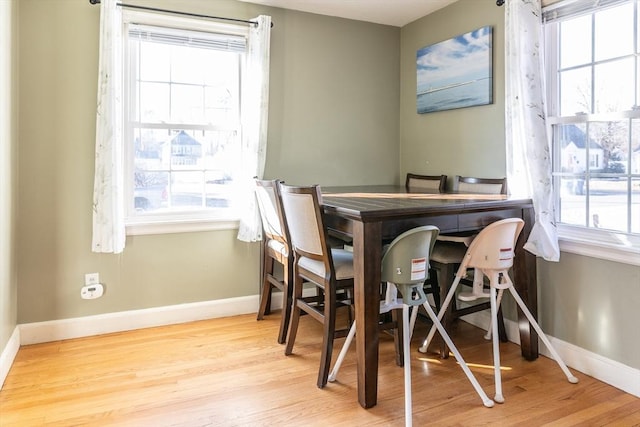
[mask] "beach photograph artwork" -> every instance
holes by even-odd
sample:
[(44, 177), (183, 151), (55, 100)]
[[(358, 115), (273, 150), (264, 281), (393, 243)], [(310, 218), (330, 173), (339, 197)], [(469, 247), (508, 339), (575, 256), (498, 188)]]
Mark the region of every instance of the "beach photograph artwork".
[(429, 46), (417, 50), (417, 113), (426, 113), (488, 104), (492, 104), (492, 29), (489, 25)]

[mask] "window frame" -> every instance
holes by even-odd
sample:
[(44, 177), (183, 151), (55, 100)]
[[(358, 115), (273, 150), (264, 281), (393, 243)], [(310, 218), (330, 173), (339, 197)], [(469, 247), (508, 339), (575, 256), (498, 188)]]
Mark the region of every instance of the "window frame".
[[(134, 85), (131, 72), (130, 51), (128, 44), (128, 25), (133, 24), (189, 31), (226, 34), (248, 38), (248, 25), (222, 23), (172, 15), (168, 15), (128, 9), (123, 9), (123, 85), (124, 89), (123, 100), (123, 136), (124, 146), (122, 155), (124, 160), (123, 177), (123, 186), (125, 193), (125, 221), (126, 235), (143, 235), (238, 229), (240, 214), (238, 208), (209, 208), (139, 215), (132, 215), (134, 186), (132, 178), (134, 170), (134, 150), (133, 143), (134, 130), (130, 116), (133, 101), (132, 89)], [(246, 51), (240, 59), (239, 94), (241, 103), (241, 97), (246, 58)], [(181, 124), (168, 124), (163, 127), (193, 130), (193, 126)], [(239, 104), (238, 139), (242, 138), (241, 104)], [(195, 126), (204, 130), (218, 130), (218, 126)]]
[[(569, 224), (559, 222), (560, 216), (559, 208), (561, 171), (558, 147), (552, 143), (552, 159), (553, 163), (552, 174), (556, 212), (556, 221), (561, 251), (618, 262), (634, 265), (640, 265), (640, 235), (636, 233), (626, 233)], [(588, 125), (588, 123), (627, 120), (631, 126), (632, 121), (640, 119), (639, 99), (636, 95), (636, 106), (630, 110), (608, 113), (581, 113), (573, 115), (560, 116), (560, 96), (558, 72), (560, 68), (558, 62), (559, 35), (558, 30), (559, 25), (548, 25), (544, 23), (543, 28), (546, 66), (547, 96), (547, 123), (549, 135), (553, 136), (553, 125), (581, 124)], [(565, 2), (561, 1), (543, 9), (543, 16), (546, 11), (552, 11), (566, 5), (571, 8), (571, 2)], [(628, 180), (635, 180), (640, 179), (640, 174), (634, 174), (628, 167), (625, 176)], [(640, 47), (636, 46), (633, 54), (638, 68), (640, 60), (638, 53)], [(634, 40), (638, 40), (639, 23), (635, 22)], [(623, 4), (621, 1), (612, 1), (606, 7)], [(590, 61), (591, 67), (600, 62), (593, 59)], [(593, 8), (584, 13), (590, 14), (597, 9)], [(640, 7), (640, 3), (634, 0), (636, 7)], [(631, 205), (627, 203), (626, 208), (630, 211)], [(640, 79), (636, 78), (636, 85), (640, 84)], [(640, 91), (636, 88), (636, 94)]]

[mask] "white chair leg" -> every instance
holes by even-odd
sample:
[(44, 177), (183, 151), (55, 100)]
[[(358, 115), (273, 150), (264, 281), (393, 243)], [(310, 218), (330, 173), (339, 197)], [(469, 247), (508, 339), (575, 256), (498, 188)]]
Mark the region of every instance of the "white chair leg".
[(328, 382), (334, 382), (336, 379), (339, 370), (348, 350), (353, 339), (355, 335), (356, 329), (356, 323), (354, 320), (341, 350), (338, 356), (335, 364), (333, 368), (328, 377)]
[(412, 427), (412, 393), (411, 370), (410, 345), (410, 337), (412, 332), (409, 328), (409, 306), (405, 304), (402, 309), (403, 331), (404, 329), (403, 340), (404, 373), (405, 403), (405, 427)]
[[(503, 289), (499, 289), (498, 291), (497, 298), (497, 309), (501, 308), (500, 307), (501, 302), (503, 293)], [(490, 321), (491, 322), (487, 331), (484, 337), (487, 340), (491, 340), (492, 334), (492, 322)]]
[(491, 286), (490, 291), (491, 321), (491, 329), (493, 334), (492, 341), (494, 365), (494, 371), (495, 393), (494, 400), (499, 403), (503, 403), (504, 399), (502, 391), (500, 364), (500, 355), (498, 331), (497, 318), (497, 311), (496, 290), (494, 286)]
[(509, 289), (515, 300), (527, 318), (538, 334), (540, 338), (544, 343), (567, 378), (570, 383), (578, 383), (578, 378), (573, 375), (567, 367), (540, 327), (539, 325), (526, 306), (513, 286), (510, 286)]
[(411, 340), (412, 336), (414, 330), (418, 312), (419, 306), (413, 306), (411, 311), (409, 328), (410, 326), (409, 335), (409, 341)]
[[(443, 301), (439, 312), (437, 318), (440, 321), (443, 317), (452, 299), (459, 284), (461, 277), (456, 275), (451, 287), (444, 301)], [(429, 344), (435, 334), (436, 328), (435, 322), (431, 328), (427, 336), (419, 350), (422, 353), (427, 353)]]
[(426, 310), (434, 324), (434, 326), (442, 336), (450, 350), (453, 352), (456, 359), (479, 396), (482, 400), (485, 407), (493, 407), (494, 403), (486, 394), (469, 368), (439, 320), (428, 303), (423, 304)]

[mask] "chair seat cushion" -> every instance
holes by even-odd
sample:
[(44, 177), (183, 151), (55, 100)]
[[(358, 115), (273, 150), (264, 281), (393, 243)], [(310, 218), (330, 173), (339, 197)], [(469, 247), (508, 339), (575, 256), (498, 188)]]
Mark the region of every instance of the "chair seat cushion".
[(434, 246), (433, 250), (430, 257), (430, 261), (445, 264), (460, 264), (465, 256), (467, 249), (466, 245), (461, 243), (442, 241), (437, 241)]
[(288, 255), (288, 249), (286, 245), (285, 245), (281, 242), (277, 240), (271, 239), (270, 238), (267, 242), (267, 250), (271, 253), (276, 254), (280, 254), (281, 256), (286, 258)]
[[(353, 254), (350, 252), (343, 249), (332, 249), (332, 256), (337, 280), (351, 279), (354, 275), (353, 262)], [(305, 257), (301, 257), (298, 263), (300, 267), (305, 269), (319, 276), (324, 277), (325, 275), (325, 270), (324, 265), (321, 261), (315, 260)]]

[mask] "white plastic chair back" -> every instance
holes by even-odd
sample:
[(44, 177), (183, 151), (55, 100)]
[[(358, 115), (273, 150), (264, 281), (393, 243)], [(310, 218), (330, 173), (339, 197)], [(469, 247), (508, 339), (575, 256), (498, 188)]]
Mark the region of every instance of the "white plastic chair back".
[[(387, 249), (382, 260), (381, 281), (395, 284), (402, 294), (404, 302), (409, 305), (421, 305), (427, 300), (423, 288), (423, 284), (427, 277), (429, 266), (429, 257), (439, 232), (438, 228), (434, 226), (421, 226), (410, 230), (402, 234), (393, 240)], [(413, 290), (418, 293), (418, 299), (411, 299)]]
[(497, 270), (508, 270), (513, 264), (514, 252), (515, 244), (524, 225), (524, 221), (519, 218), (509, 218), (492, 223), (484, 228), (475, 238), (471, 243), (467, 251), (459, 270), (459, 274), (469, 268), (473, 268)]

